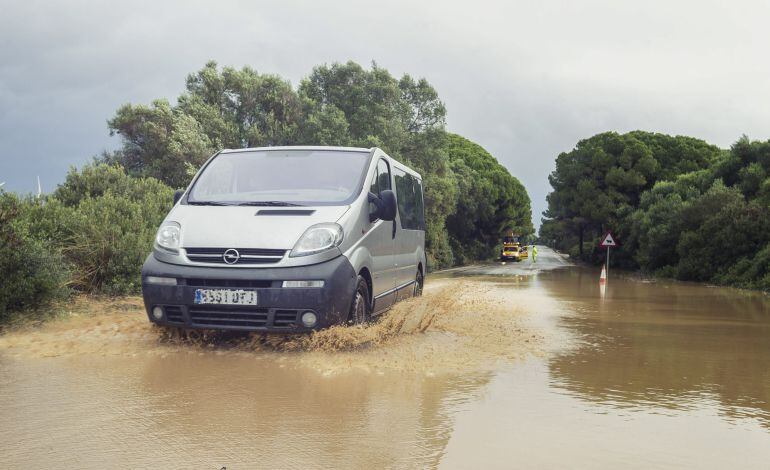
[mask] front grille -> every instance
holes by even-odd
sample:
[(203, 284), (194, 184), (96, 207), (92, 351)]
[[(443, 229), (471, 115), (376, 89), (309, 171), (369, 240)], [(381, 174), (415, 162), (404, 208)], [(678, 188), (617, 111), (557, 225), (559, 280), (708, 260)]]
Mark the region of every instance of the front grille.
[(188, 286), (197, 287), (210, 287), (233, 288), (272, 288), (275, 281), (276, 287), (281, 287), (281, 281), (259, 280), (245, 280), (223, 279), (197, 278), (188, 278), (185, 281)]
[(184, 319), (181, 306), (165, 306), (164, 309), (166, 316), (166, 320), (170, 323), (175, 323), (182, 324), (184, 323)]
[(276, 310), (274, 318), (274, 327), (291, 327), (297, 325), (298, 310)]
[(225, 327), (252, 328), (259, 328), (267, 326), (268, 314), (268, 309), (262, 308), (252, 308), (248, 309), (238, 308), (230, 308), (219, 306), (197, 306), (193, 307), (189, 307), (189, 313), (192, 325), (198, 327), (221, 328)]
[[(227, 248), (185, 248), (188, 259), (193, 262), (216, 264), (249, 265), (278, 263), (284, 256), (287, 250), (275, 249), (239, 248), (232, 249)], [(234, 263), (225, 263), (224, 254), (231, 250), (237, 251), (239, 258)]]
[[(297, 328), (301, 325), (299, 319), (299, 314), (307, 309), (284, 309), (262, 308), (241, 306), (203, 305), (186, 306), (176, 305), (163, 305), (166, 316), (166, 321), (171, 324), (184, 325), (200, 328), (221, 329), (236, 329), (247, 330), (252, 329), (285, 330)], [(190, 324), (185, 324), (185, 308), (189, 318)]]

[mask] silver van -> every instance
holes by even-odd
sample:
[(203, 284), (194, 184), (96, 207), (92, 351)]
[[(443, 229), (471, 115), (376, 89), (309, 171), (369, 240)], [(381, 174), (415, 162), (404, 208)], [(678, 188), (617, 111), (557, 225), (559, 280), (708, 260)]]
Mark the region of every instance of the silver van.
[(150, 321), (163, 325), (191, 328), (281, 332), (306, 332), (346, 322), (360, 324), (383, 312), (403, 298), (421, 294), (426, 270), (424, 206), (421, 175), (376, 148), (306, 147), (272, 147), (219, 151), (202, 166), (187, 189), (175, 193), (175, 204), (158, 231), (153, 251), (142, 267), (143, 298)]

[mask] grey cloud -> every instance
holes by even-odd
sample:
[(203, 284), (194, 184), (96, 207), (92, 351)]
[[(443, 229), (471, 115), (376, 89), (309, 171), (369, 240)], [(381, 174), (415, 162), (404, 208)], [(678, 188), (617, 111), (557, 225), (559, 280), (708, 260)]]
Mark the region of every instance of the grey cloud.
[(107, 132), (106, 121), (122, 102), (147, 102), (156, 97), (175, 98), (183, 87), (185, 75), (200, 68), (209, 58), (233, 66), (249, 65), (260, 71), (278, 73), (296, 84), (315, 64), (352, 59), (365, 64), (373, 60), (397, 74), (424, 76), (437, 87), (449, 110), (449, 128), (482, 144), (523, 181), (533, 200), (533, 219), (538, 224), (548, 190), (547, 176), (558, 153), (569, 150), (580, 139), (601, 131), (641, 129), (696, 136), (725, 147), (745, 132), (755, 138), (768, 138), (770, 83), (770, 64), (763, 59), (770, 32), (763, 24), (770, 10), (766, 2), (668, 1), (631, 2), (599, 1), (362, 2), (258, 1), (193, 2), (187, 1), (113, 3), (86, 1), (37, 2), (0, 0), (0, 178), (9, 190), (32, 191), (38, 173), (48, 191), (61, 181), (69, 165), (80, 165), (102, 150), (118, 144)]

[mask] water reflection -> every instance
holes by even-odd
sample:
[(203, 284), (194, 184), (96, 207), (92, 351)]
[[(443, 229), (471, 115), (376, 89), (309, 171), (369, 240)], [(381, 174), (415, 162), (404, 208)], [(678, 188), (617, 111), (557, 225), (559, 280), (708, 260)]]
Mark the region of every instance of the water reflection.
[(566, 303), (573, 314), (562, 316), (559, 321), (582, 339), (579, 346), (554, 356), (549, 362), (552, 385), (586, 400), (618, 408), (665, 411), (717, 407), (725, 419), (753, 418), (770, 428), (770, 298), (759, 293), (672, 282), (641, 282), (617, 277), (610, 280), (605, 298), (601, 301), (596, 273), (577, 269), (543, 276), (542, 285), (549, 293)]
[[(320, 467), (330, 468), (437, 467), (453, 431), (456, 410), (477, 397), (490, 379), (490, 373), (430, 377), (399, 373), (378, 375), (353, 373), (326, 377), (317, 372), (282, 361), (236, 355), (196, 354), (176, 354), (165, 357), (144, 357), (134, 360), (112, 358), (24, 362), (7, 361), (2, 365), (4, 398), (18, 405), (0, 408), (0, 422), (13, 424), (0, 431), (4, 449), (14, 451), (3, 456), (4, 463), (13, 466), (34, 463), (36, 467), (57, 467), (63, 454), (69, 457), (65, 466), (81, 467), (112, 466), (146, 467), (154, 465), (195, 468), (245, 467), (297, 468)], [(42, 433), (57, 437), (53, 440), (35, 440)], [(21, 398), (20, 393), (35, 393), (35, 399)]]

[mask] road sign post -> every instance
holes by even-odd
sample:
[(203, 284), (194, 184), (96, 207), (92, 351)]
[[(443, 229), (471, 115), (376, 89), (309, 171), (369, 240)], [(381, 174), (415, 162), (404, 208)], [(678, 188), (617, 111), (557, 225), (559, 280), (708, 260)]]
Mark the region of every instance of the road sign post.
[(610, 255), (610, 251), (611, 247), (618, 246), (612, 234), (608, 231), (603, 238), (602, 242), (601, 242), (600, 246), (605, 247), (607, 251), (606, 258), (606, 271), (607, 272), (603, 273), (607, 278), (609, 271)]

